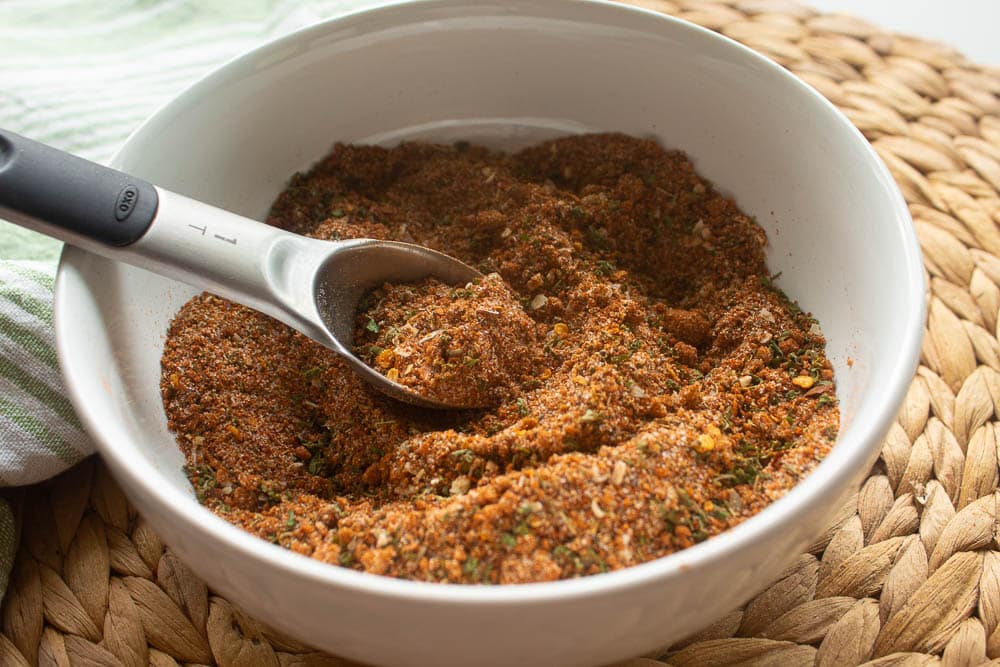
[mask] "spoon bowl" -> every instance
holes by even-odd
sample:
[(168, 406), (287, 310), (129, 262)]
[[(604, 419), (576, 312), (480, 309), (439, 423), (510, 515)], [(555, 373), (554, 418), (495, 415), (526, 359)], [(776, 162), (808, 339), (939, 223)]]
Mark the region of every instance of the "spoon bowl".
[(482, 276), (478, 271), (447, 255), (413, 244), (365, 239), (323, 244), (334, 246), (314, 274), (312, 293), (320, 321), (330, 340), (325, 344), (342, 355), (355, 372), (383, 393), (397, 400), (421, 407), (447, 409), (484, 407), (471, 404), (449, 404), (418, 393), (401, 384), (392, 381), (362, 361), (351, 352), (353, 344), (354, 315), (361, 299), (367, 292), (385, 283), (401, 283), (412, 282), (431, 276), (449, 284), (466, 284)]

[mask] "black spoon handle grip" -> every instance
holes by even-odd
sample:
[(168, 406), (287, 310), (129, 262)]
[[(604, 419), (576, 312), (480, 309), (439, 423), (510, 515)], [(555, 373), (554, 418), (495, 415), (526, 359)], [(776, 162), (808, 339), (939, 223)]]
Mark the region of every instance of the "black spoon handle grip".
[(68, 241), (81, 236), (107, 245), (121, 247), (135, 242), (146, 232), (155, 217), (158, 206), (158, 196), (154, 187), (145, 181), (26, 138), (15, 133), (0, 129), (0, 217), (5, 217), (16, 223)]

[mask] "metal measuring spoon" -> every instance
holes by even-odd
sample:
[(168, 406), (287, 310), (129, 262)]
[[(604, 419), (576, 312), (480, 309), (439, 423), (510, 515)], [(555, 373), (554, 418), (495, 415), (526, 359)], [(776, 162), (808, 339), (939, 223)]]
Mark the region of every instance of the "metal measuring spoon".
[(273, 317), (341, 355), (355, 372), (388, 397), (426, 408), (470, 408), (482, 406), (445, 404), (391, 381), (351, 353), (355, 316), (359, 301), (366, 292), (387, 282), (409, 282), (431, 276), (450, 284), (465, 284), (481, 276), (476, 270), (447, 255), (417, 245), (368, 239), (322, 241), (287, 232), (163, 189), (145, 181), (0, 129), (0, 217), (108, 258), (124, 262), (167, 276), (249, 307)]

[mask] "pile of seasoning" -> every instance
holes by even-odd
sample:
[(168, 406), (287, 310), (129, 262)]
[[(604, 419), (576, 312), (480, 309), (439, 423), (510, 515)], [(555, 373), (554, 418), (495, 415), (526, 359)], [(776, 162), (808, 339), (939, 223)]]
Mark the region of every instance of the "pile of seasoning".
[(437, 582), (512, 583), (569, 578), (627, 567), (688, 547), (743, 521), (786, 492), (819, 462), (834, 443), (840, 418), (819, 324), (776, 289), (764, 263), (765, 235), (758, 225), (696, 173), (685, 154), (620, 134), (560, 138), (510, 155), (468, 145), (405, 144), (393, 149), (340, 145), (309, 172), (295, 176), (273, 206), (268, 223), (321, 239), (367, 237), (420, 243), (464, 260), (487, 277), (466, 287), (445, 286), (431, 280), (411, 285), (388, 285), (371, 295), (357, 319), (356, 351), (388, 376), (443, 396), (487, 400), (488, 409), (446, 412), (423, 410), (395, 402), (370, 389), (336, 355), (261, 314), (205, 294), (185, 304), (171, 325), (162, 361), (162, 392), (169, 423), (187, 460), (187, 473), (201, 502), (231, 523), (296, 552), (330, 563), (384, 575)]
[(515, 294), (508, 289), (498, 274), (494, 273), (462, 287), (447, 285), (431, 278), (414, 285), (386, 285), (367, 296), (359, 308), (354, 335), (355, 353), (370, 366), (416, 393), (449, 405), (468, 407), (492, 407), (511, 395), (515, 384), (531, 381), (539, 365), (539, 341), (543, 340), (545, 325), (528, 317)]

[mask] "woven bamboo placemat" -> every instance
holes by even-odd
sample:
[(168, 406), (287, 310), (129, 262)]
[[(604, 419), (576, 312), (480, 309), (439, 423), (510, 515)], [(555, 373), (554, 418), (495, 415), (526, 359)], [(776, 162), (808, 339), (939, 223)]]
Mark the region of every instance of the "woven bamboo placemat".
[[(1000, 229), (1000, 71), (971, 64), (951, 48), (889, 33), (852, 18), (820, 14), (784, 0), (634, 0), (634, 4), (680, 16), (735, 38), (780, 62), (827, 96), (863, 131), (893, 172), (910, 206), (929, 275), (929, 321), (919, 370), (878, 462), (861, 488), (807, 552), (761, 595), (662, 656), (631, 661), (629, 667), (664, 665), (900, 665), (1000, 663), (1000, 546), (997, 541), (1000, 415)], [(20, 505), (24, 537), (1, 615), (0, 662), (4, 665), (176, 665), (180, 663), (232, 665), (348, 665), (271, 631), (210, 592), (162, 543), (130, 506), (101, 463), (91, 460), (53, 481), (25, 490)]]

